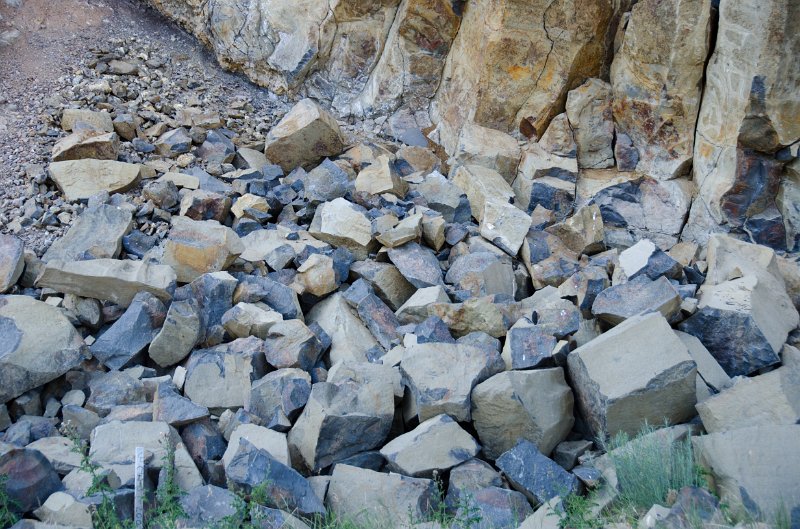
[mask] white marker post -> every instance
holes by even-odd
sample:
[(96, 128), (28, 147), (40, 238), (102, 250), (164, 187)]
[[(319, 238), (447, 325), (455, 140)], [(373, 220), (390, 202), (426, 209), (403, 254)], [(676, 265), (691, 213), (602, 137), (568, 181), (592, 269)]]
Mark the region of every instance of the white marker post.
[(136, 529), (144, 529), (144, 451), (143, 447), (135, 447), (135, 484), (134, 507), (134, 520)]

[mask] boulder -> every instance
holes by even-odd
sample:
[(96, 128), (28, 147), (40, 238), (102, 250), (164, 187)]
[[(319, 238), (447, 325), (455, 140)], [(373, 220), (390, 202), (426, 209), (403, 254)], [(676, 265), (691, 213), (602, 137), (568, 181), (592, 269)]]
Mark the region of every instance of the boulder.
[(615, 282), (625, 280), (633, 280), (640, 276), (645, 276), (651, 279), (655, 280), (662, 276), (674, 279), (680, 279), (682, 275), (682, 267), (678, 262), (648, 239), (643, 239), (632, 246), (622, 251), (619, 256), (619, 272), (615, 271)]
[(51, 288), (57, 291), (102, 300), (107, 300), (124, 307), (128, 306), (139, 291), (146, 291), (163, 301), (170, 301), (175, 290), (176, 278), (174, 270), (169, 266), (153, 264), (141, 261), (106, 259), (96, 259), (87, 261), (52, 261), (47, 264), (36, 282), (37, 286)]
[(412, 241), (418, 241), (423, 234), (423, 222), (424, 216), (420, 213), (407, 216), (390, 229), (382, 230), (376, 237), (379, 243), (388, 248), (396, 247)]
[(112, 258), (118, 258), (122, 247), (122, 237), (130, 231), (133, 225), (132, 214), (130, 209), (104, 204), (86, 209), (70, 227), (66, 234), (54, 242), (42, 257), (42, 261), (47, 262), (54, 260), (65, 261), (79, 261), (91, 259)]
[(235, 452), (225, 470), (230, 487), (248, 494), (258, 485), (265, 487), (265, 499), (269, 506), (284, 508), (304, 517), (325, 514), (325, 509), (321, 500), (317, 498), (306, 479), (290, 467), (282, 463), (265, 450), (259, 448), (244, 438), (241, 438)]
[(276, 252), (287, 246), (296, 254), (301, 253), (308, 246), (315, 248), (328, 248), (327, 244), (313, 237), (306, 231), (293, 231), (278, 224), (274, 229), (259, 229), (251, 232), (240, 239), (246, 248), (240, 257), (247, 261), (254, 262), (267, 260)]
[(355, 191), (371, 194), (377, 194), (390, 193), (402, 198), (404, 197), (408, 189), (408, 185), (401, 177), (395, 166), (394, 161), (387, 155), (381, 155), (370, 165), (364, 168), (359, 172), (355, 182)]
[(63, 130), (68, 132), (74, 130), (76, 124), (80, 123), (87, 124), (98, 130), (105, 132), (114, 132), (113, 120), (110, 113), (105, 112), (93, 111), (86, 109), (79, 109), (67, 108), (63, 110), (61, 117), (61, 125)]
[(115, 133), (102, 133), (92, 130), (80, 130), (73, 133), (57, 142), (52, 151), (52, 160), (56, 162), (61, 161), (86, 159), (107, 160), (116, 160), (119, 152), (119, 136)]
[(520, 318), (508, 331), (502, 352), (503, 359), (508, 370), (537, 368), (547, 364), (552, 364), (556, 349), (557, 339), (539, 326), (534, 324), (526, 318)]
[(631, 10), (621, 47), (615, 54), (611, 70), (614, 121), (618, 131), (627, 137), (638, 154), (637, 171), (659, 179), (668, 179), (688, 173), (692, 161), (695, 126), (700, 104), (705, 63), (709, 50), (711, 9), (711, 0), (672, 0), (665, 2), (649, 0), (636, 4)]
[(312, 254), (305, 260), (301, 266), (297, 268), (297, 273), (295, 277), (295, 284), (301, 294), (309, 294), (318, 297), (322, 297), (334, 291), (338, 287), (336, 273), (334, 269), (334, 262), (332, 258), (328, 256), (320, 254)]
[(577, 478), (563, 469), (556, 463), (542, 454), (532, 442), (522, 439), (514, 447), (504, 453), (497, 459), (496, 464), (511, 484), (513, 488), (524, 494), (533, 504), (540, 505), (558, 496), (566, 496), (578, 492), (579, 487)]
[(147, 402), (147, 391), (142, 382), (126, 372), (116, 371), (110, 371), (94, 378), (89, 384), (90, 395), (85, 405), (86, 409), (96, 413), (101, 417), (105, 417), (116, 408), (132, 404), (142, 404)]
[(160, 383), (154, 395), (153, 402), (153, 421), (161, 421), (165, 422), (171, 426), (178, 427), (186, 425), (203, 419), (209, 417), (209, 412), (208, 408), (196, 404), (187, 398), (182, 396), (172, 383)]
[(480, 451), (480, 447), (473, 437), (465, 431), (449, 415), (438, 415), (421, 423), (413, 430), (396, 438), (385, 445), (380, 452), (388, 463), (390, 469), (401, 474), (414, 477), (432, 477), (435, 472), (443, 472), (473, 457)]
[(405, 324), (422, 322), (428, 315), (428, 306), (437, 303), (449, 303), (450, 300), (442, 286), (434, 286), (430, 287), (417, 289), (414, 293), (395, 313), (401, 323)]
[(442, 175), (439, 171), (435, 171), (425, 177), (424, 181), (412, 187), (424, 197), (429, 208), (440, 213), (446, 222), (468, 222), (471, 216), (470, 204), (463, 190)]
[(23, 253), (24, 245), (22, 241), (13, 235), (0, 234), (0, 294), (7, 292), (15, 284), (22, 274), (25, 265)]
[(275, 323), (270, 328), (264, 340), (264, 353), (268, 364), (277, 369), (286, 368), (299, 368), (307, 371), (313, 369), (320, 357), (324, 348), (315, 333), (301, 321), (296, 318)]
[(83, 159), (54, 162), (50, 164), (48, 170), (51, 177), (63, 194), (66, 200), (71, 202), (85, 200), (96, 194), (104, 192), (115, 193), (126, 191), (139, 183), (140, 165), (108, 160)]
[(255, 220), (259, 220), (269, 214), (270, 207), (266, 198), (252, 194), (246, 193), (237, 199), (231, 206), (231, 213), (237, 218), (251, 218)]
[(705, 384), (716, 392), (720, 392), (732, 384), (732, 380), (723, 369), (698, 338), (681, 331), (675, 331), (676, 335), (679, 337), (686, 347), (690, 355), (697, 365), (698, 374), (703, 380)]
[(518, 491), (494, 486), (490, 486), (474, 491), (464, 500), (464, 504), (455, 509), (454, 516), (462, 518), (481, 520), (472, 524), (475, 529), (517, 529), (520, 521), (525, 519), (534, 512), (526, 496)]
[(30, 390), (46, 384), (78, 366), (89, 354), (81, 336), (59, 309), (27, 296), (0, 296), (0, 333), (4, 338), (0, 347), (0, 403), (4, 404)]
[(226, 408), (241, 407), (248, 401), (253, 381), (263, 376), (265, 370), (263, 341), (254, 337), (248, 337), (207, 349), (200, 349), (193, 351), (186, 366), (187, 370), (183, 393), (196, 404), (210, 408)]
[(345, 140), (334, 117), (310, 99), (302, 99), (270, 131), (267, 137), (264, 151), (269, 161), (278, 165), (287, 173), (298, 167), (308, 168), (326, 157), (338, 155), (344, 150)]
[(644, 423), (656, 424), (667, 420), (673, 424), (684, 422), (694, 416), (696, 366), (683, 343), (675, 334), (661, 314), (651, 313), (630, 318), (618, 326), (571, 352), (568, 357), (569, 374), (576, 394), (578, 406), (596, 437), (612, 436), (619, 432), (635, 435)]
[(25, 446), (30, 450), (36, 450), (42, 453), (50, 462), (57, 473), (61, 475), (65, 475), (81, 466), (81, 455), (74, 450), (75, 444), (73, 440), (63, 436), (51, 436), (38, 439)]
[(189, 301), (173, 301), (170, 305), (161, 328), (153, 339), (148, 349), (148, 356), (157, 364), (162, 367), (167, 367), (178, 363), (188, 355), (201, 338), (201, 324), (198, 311), (194, 304)]
[(289, 458), (289, 454), (286, 435), (254, 424), (240, 424), (231, 432), (227, 448), (222, 458), (222, 462), (225, 468), (229, 466), (236, 456), (240, 449), (240, 440), (243, 439), (258, 449), (266, 451), (273, 458), (284, 465), (290, 465)]
[[(753, 241), (785, 249), (785, 228), (775, 203), (783, 163), (775, 160), (774, 153), (800, 139), (800, 124), (795, 117), (800, 99), (795, 87), (800, 74), (800, 66), (792, 59), (800, 50), (800, 35), (791, 30), (797, 15), (796, 6), (772, 0), (767, 2), (726, 2), (721, 4), (714, 52), (705, 70), (705, 87), (698, 117), (693, 160), (693, 174), (698, 190), (684, 237), (704, 244), (711, 233), (730, 230), (749, 233)], [(771, 35), (786, 34), (776, 43)]]
[(209, 130), (206, 134), (206, 139), (195, 151), (196, 156), (208, 162), (229, 163), (233, 161), (236, 152), (234, 144), (228, 136), (216, 130)]
[(502, 305), (494, 303), (494, 296), (485, 296), (483, 297), (472, 297), (461, 303), (434, 303), (428, 306), (428, 315), (440, 318), (448, 327), (453, 335), (459, 338), (474, 332), (483, 332), (493, 337), (498, 338), (506, 335), (508, 327)]
[(235, 338), (245, 338), (249, 336), (255, 336), (262, 339), (266, 338), (270, 328), (277, 323), (283, 321), (282, 315), (276, 311), (254, 304), (239, 302), (232, 308), (224, 313), (221, 319), (221, 324), (229, 334)]
[(482, 296), (498, 294), (503, 294), (513, 297), (515, 293), (515, 287), (514, 274), (511, 261), (507, 258), (488, 252), (476, 252), (456, 257), (452, 262), (445, 277), (445, 282), (452, 285), (460, 290), (468, 291), (473, 296)]
[(479, 229), (482, 236), (510, 255), (516, 256), (532, 223), (531, 216), (514, 205), (497, 201), (490, 201), (485, 204)]
[(601, 169), (615, 166), (614, 155), (612, 144), (614, 129), (612, 106), (611, 84), (599, 79), (592, 78), (579, 87), (569, 92), (566, 101), (566, 111), (577, 145), (577, 159), (579, 168)]
[(437, 499), (433, 480), (408, 477), (397, 474), (386, 474), (341, 464), (335, 466), (331, 478), (326, 501), (329, 510), (336, 516), (359, 523), (376, 523), (382, 526), (388, 524), (394, 527), (410, 527), (414, 520), (426, 519), (435, 507)]
[(308, 173), (303, 180), (305, 197), (311, 205), (316, 205), (325, 202), (331, 201), (337, 198), (342, 198), (354, 191), (354, 184), (351, 180), (351, 177), (340, 167), (329, 159), (322, 160), (324, 161)]
[(386, 384), (376, 379), (362, 383), (347, 381), (336, 383), (321, 382), (313, 385), (308, 401), (302, 413), (289, 433), (288, 440), (293, 462), (315, 473), (348, 457), (380, 446), (389, 432), (394, 414), (394, 392), (391, 384)]
[(249, 400), (248, 411), (261, 418), (266, 425), (277, 417), (285, 417), (291, 421), (295, 420), (305, 406), (311, 392), (311, 377), (307, 372), (296, 368), (285, 368), (269, 373), (252, 384)]
[(156, 336), (166, 317), (166, 308), (160, 300), (148, 292), (142, 292), (136, 295), (122, 316), (91, 345), (90, 350), (93, 356), (110, 369), (118, 370), (129, 365), (136, 360), (142, 360), (138, 357), (148, 345)]
[[(571, 1), (556, 5), (543, 1), (521, 3), (480, 1), (466, 9), (459, 33), (453, 44), (442, 74), (442, 80), (432, 104), (432, 119), (438, 126), (439, 143), (450, 153), (454, 153), (461, 128), (469, 121), (506, 132), (518, 126), (529, 136), (541, 136), (552, 118), (562, 111), (567, 92), (589, 77), (598, 76), (605, 59), (605, 44), (608, 33), (614, 31), (617, 14), (609, 1), (593, 0), (579, 6)], [(491, 85), (491, 90), (478, 88)]]
[(469, 421), (471, 417), (471, 394), (474, 387), (504, 369), (503, 363), (498, 351), (490, 351), (467, 345), (442, 343), (427, 343), (413, 346), (406, 351), (400, 366), (404, 384), (409, 390), (414, 409), (422, 422), (439, 414), (446, 414), (461, 422)]
[(719, 363), (729, 376), (748, 375), (759, 369), (779, 362), (779, 354), (789, 331), (798, 325), (797, 311), (782, 309), (780, 301), (784, 292), (775, 290), (775, 284), (770, 281), (761, 279), (755, 275), (746, 275), (739, 278), (721, 283), (704, 285), (700, 291), (700, 301), (697, 312), (680, 324), (679, 329), (698, 338)]
[(425, 288), (443, 284), (441, 269), (437, 258), (433, 251), (415, 242), (410, 242), (401, 246), (389, 249), (387, 253), (388, 257), (407, 281), (416, 288)]
[(605, 237), (603, 219), (599, 207), (594, 204), (579, 209), (575, 214), (561, 222), (547, 228), (546, 231), (558, 237), (568, 249), (579, 255), (584, 254), (590, 255), (605, 250)]
[(179, 215), (196, 221), (213, 220), (224, 223), (231, 209), (231, 199), (223, 194), (202, 189), (187, 191), (182, 197), (180, 203)]
[(496, 459), (503, 453), (513, 448), (519, 439), (525, 439), (535, 444), (538, 450), (544, 454), (549, 454), (557, 444), (566, 438), (573, 425), (573, 395), (564, 378), (564, 372), (561, 367), (528, 371), (506, 371), (495, 375), (475, 387), (472, 392), (472, 419), (487, 458)]
[(5, 493), (9, 501), (17, 507), (12, 507), (14, 513), (24, 514), (43, 504), (51, 494), (63, 489), (59, 476), (45, 456), (37, 450), (13, 448), (0, 455), (0, 474), (8, 478), (5, 483)]
[(366, 361), (370, 352), (374, 347), (378, 347), (378, 343), (370, 331), (353, 311), (345, 299), (342, 293), (336, 293), (317, 303), (309, 312), (306, 319), (310, 323), (316, 323), (327, 333), (331, 340), (331, 347), (328, 355), (332, 364), (342, 360), (349, 360)]
[(451, 172), (450, 179), (456, 186), (462, 189), (467, 196), (473, 217), (480, 223), (483, 219), (485, 209), (489, 203), (508, 204), (514, 200), (514, 193), (510, 185), (501, 174), (492, 169), (477, 165), (464, 165), (455, 167)]
[(531, 143), (523, 150), (518, 172), (512, 184), (517, 204), (526, 212), (532, 213), (538, 205), (554, 212), (557, 218), (562, 219), (572, 212), (576, 195), (576, 186), (578, 167), (575, 157), (561, 156), (549, 153), (539, 144)]
[(763, 425), (746, 428), (742, 428), (691, 438), (697, 463), (708, 470), (713, 480), (713, 488), (722, 502), (737, 508), (744, 508), (750, 515), (789, 516), (793, 519), (800, 505), (800, 490), (796, 486), (796, 479), (800, 472), (800, 446), (797, 441), (800, 435), (800, 425)]
[(452, 155), (452, 160), (457, 164), (482, 166), (497, 171), (510, 184), (516, 176), (521, 154), (520, 148), (516, 139), (505, 132), (481, 126), (472, 122), (467, 122), (461, 129), (455, 151)]
[(236, 497), (234, 493), (223, 488), (212, 485), (201, 485), (187, 491), (181, 498), (180, 503), (185, 516), (179, 519), (178, 524), (182, 527), (207, 527), (222, 523), (227, 519), (236, 515), (235, 501)]
[(756, 426), (768, 427), (773, 425), (790, 424), (797, 424), (800, 419), (800, 369), (794, 366), (785, 366), (755, 377), (738, 379), (734, 385), (696, 405), (706, 433), (712, 433)]
[(392, 310), (397, 311), (418, 290), (407, 281), (399, 271), (397, 267), (389, 263), (382, 263), (370, 261), (357, 261), (351, 267), (351, 273), (367, 282), (375, 292), (377, 296), (389, 306)]
[(175, 271), (178, 281), (185, 283), (191, 282), (204, 273), (225, 270), (246, 248), (233, 230), (215, 221), (197, 221), (184, 217), (174, 216), (172, 220), (172, 225), (164, 247), (162, 263), (171, 266)]
[(376, 244), (372, 236), (372, 226), (363, 209), (343, 198), (338, 198), (322, 204), (317, 208), (309, 230), (310, 235), (317, 239), (338, 247), (342, 246), (351, 251), (356, 260), (363, 260), (375, 249)]
[(681, 304), (681, 296), (667, 278), (661, 277), (655, 281), (650, 280), (647, 276), (642, 275), (631, 281), (608, 288), (597, 295), (591, 309), (594, 316), (612, 324), (618, 324), (630, 317), (640, 314), (655, 312), (661, 313), (665, 318), (670, 319), (679, 312)]
[(73, 496), (65, 492), (58, 491), (50, 495), (47, 499), (34, 513), (38, 519), (47, 524), (51, 524), (50, 527), (55, 526), (61, 527), (66, 526), (80, 528), (93, 528), (92, 515), (89, 504), (77, 501)]
[(169, 158), (173, 158), (185, 153), (189, 152), (192, 146), (192, 139), (187, 130), (182, 127), (162, 133), (154, 144), (156, 152), (161, 156)]

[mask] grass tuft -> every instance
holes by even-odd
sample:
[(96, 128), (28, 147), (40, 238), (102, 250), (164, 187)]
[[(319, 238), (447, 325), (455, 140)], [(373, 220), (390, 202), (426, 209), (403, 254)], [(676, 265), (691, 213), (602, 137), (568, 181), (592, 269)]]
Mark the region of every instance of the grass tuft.
[(16, 501), (9, 497), (6, 486), (8, 479), (8, 475), (0, 475), (0, 527), (11, 527), (20, 519), (16, 512), (20, 508)]

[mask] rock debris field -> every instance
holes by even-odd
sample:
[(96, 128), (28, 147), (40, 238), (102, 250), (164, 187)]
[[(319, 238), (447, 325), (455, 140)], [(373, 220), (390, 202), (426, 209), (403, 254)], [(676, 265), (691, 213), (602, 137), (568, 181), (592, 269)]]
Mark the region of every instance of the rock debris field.
[[(800, 270), (797, 261), (800, 191), (800, 65), (790, 60), (800, 38), (786, 31), (756, 62), (737, 61), (731, 32), (748, 33), (749, 16), (798, 21), (794, 2), (647, 0), (613, 9), (600, 0), (561, 9), (599, 9), (597, 20), (547, 18), (524, 42), (547, 39), (562, 71), (548, 72), (549, 86), (529, 86), (515, 76), (491, 81), (479, 96), (466, 80), (489, 79), (497, 41), (528, 21), (524, 8), (498, 0), (499, 27), (489, 2), (388, 1), (368, 8), (355, 0), (330, 2), (337, 26), (323, 16), (307, 26), (296, 12), (311, 1), (262, 6), (260, 37), (248, 19), (235, 38), (227, 33), (243, 2), (151, 1), (155, 7), (197, 36), (233, 74), (215, 70), (198, 46), (142, 6), (117, 11), (165, 25), (171, 38), (148, 39), (135, 30), (76, 42), (65, 75), (43, 74), (27, 102), (24, 87), (2, 81), (0, 134), (6, 134), (0, 232), (0, 526), (20, 528), (132, 528), (138, 492), (144, 493), (145, 528), (315, 528), (526, 529), (800, 527)], [(0, 59), (17, 41), (24, 2), (5, 0), (0, 28)], [(668, 484), (652, 501), (635, 500), (635, 477), (673, 473)], [(369, 27), (378, 47), (309, 42)], [(720, 90), (721, 76), (738, 68), (762, 89)], [(254, 43), (288, 20), (297, 22), (267, 56)], [(739, 130), (731, 147), (710, 131), (727, 119)], [(671, 454), (683, 454), (692, 475), (680, 482)], [(498, 111), (497, 100), (523, 89), (530, 93)], [(144, 476), (137, 480), (136, 447), (144, 448)], [(564, 60), (595, 53), (595, 66)], [(575, 32), (570, 40), (552, 33), (557, 25)], [(479, 58), (468, 42), (490, 42)], [(651, 49), (655, 41), (668, 43), (672, 53)], [(399, 74), (403, 88), (381, 84)], [(345, 65), (368, 74), (348, 76)]]

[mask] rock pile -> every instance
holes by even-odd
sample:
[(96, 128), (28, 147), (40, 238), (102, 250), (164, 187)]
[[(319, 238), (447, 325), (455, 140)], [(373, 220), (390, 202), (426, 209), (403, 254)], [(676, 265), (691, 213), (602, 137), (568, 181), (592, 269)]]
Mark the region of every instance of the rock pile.
[[(689, 200), (680, 172), (693, 147), (624, 118), (629, 107), (660, 115), (664, 102), (633, 86), (662, 76), (642, 38), (658, 16), (648, 0), (635, 5), (609, 83), (592, 77), (572, 91), (565, 72), (547, 73), (561, 84), (542, 88), (542, 98), (512, 100), (503, 121), (523, 116), (533, 139), (521, 141), (479, 119), (458, 130), (450, 158), (432, 147), (353, 137), (331, 113), (310, 98), (299, 101), (261, 140), (234, 131), (239, 104), (224, 112), (198, 104), (128, 110), (122, 90), (155, 64), (136, 55), (103, 56), (97, 64), (111, 97), (57, 113), (61, 131), (46, 173), (65, 201), (81, 203), (65, 235), (38, 257), (11, 234), (0, 237), (0, 468), (18, 512), (57, 526), (86, 527), (97, 500), (87, 493), (91, 480), (70, 451), (69, 435), (86, 441), (121, 513), (132, 512), (135, 447), (145, 448), (150, 489), (164, 482), (167, 447), (174, 447), (175, 480), (184, 491), (182, 527), (210, 527), (229, 516), (235, 495), (266, 485), (269, 505), (258, 507), (275, 526), (306, 527), (325, 512), (391, 527), (436, 527), (434, 512), (457, 515), (467, 501), (484, 529), (552, 527), (564, 497), (596, 490), (613, 500), (616, 484), (599, 441), (620, 433), (635, 434), (645, 424), (693, 424), (695, 451), (722, 501), (760, 515), (782, 506), (800, 513), (800, 333), (800, 268), (775, 250), (725, 234), (711, 234), (703, 244), (678, 240)], [(469, 43), (473, 24), (498, 15), (478, 1), (463, 15), (450, 3), (408, 1), (396, 9), (402, 22), (421, 4), (446, 8), (437, 26), (447, 42), (435, 50), (447, 72), (464, 70), (451, 46), (481, 64), (498, 61), (500, 39), (538, 42), (542, 37), (506, 28)], [(674, 0), (657, 6), (691, 15), (692, 32), (673, 44), (681, 53), (655, 57), (694, 70), (705, 58), (711, 2)], [(573, 63), (599, 45), (595, 38), (617, 24), (599, 0), (579, 16), (592, 18), (593, 34), (549, 43), (557, 64)], [(404, 97), (439, 79), (423, 69), (399, 87), (382, 87), (380, 78), (420, 51), (395, 45), (397, 57), (381, 54), (361, 96), (396, 89)], [(254, 76), (290, 86), (309, 73), (290, 42), (267, 52)], [(669, 78), (663, 95), (686, 116), (698, 113), (698, 77)], [(443, 113), (487, 73), (471, 69), (435, 94)], [(707, 493), (683, 489), (663, 515), (677, 527), (691, 526), (681, 508)], [(362, 27), (360, 19), (331, 22), (323, 11), (304, 30), (315, 36), (318, 24), (333, 24), (333, 33)], [(224, 44), (252, 46), (247, 32), (212, 34)], [(502, 84), (480, 104), (486, 120), (494, 100), (517, 86)], [(396, 2), (369, 10), (369, 19), (392, 21)], [(691, 118), (675, 119), (674, 129), (694, 129)], [(616, 172), (624, 162), (649, 175)], [(662, 211), (680, 204), (680, 223)], [(721, 28), (734, 9), (723, 0)], [(667, 38), (686, 29), (658, 26)], [(408, 30), (390, 33), (389, 39), (406, 39)], [(329, 58), (348, 52), (336, 44)]]

